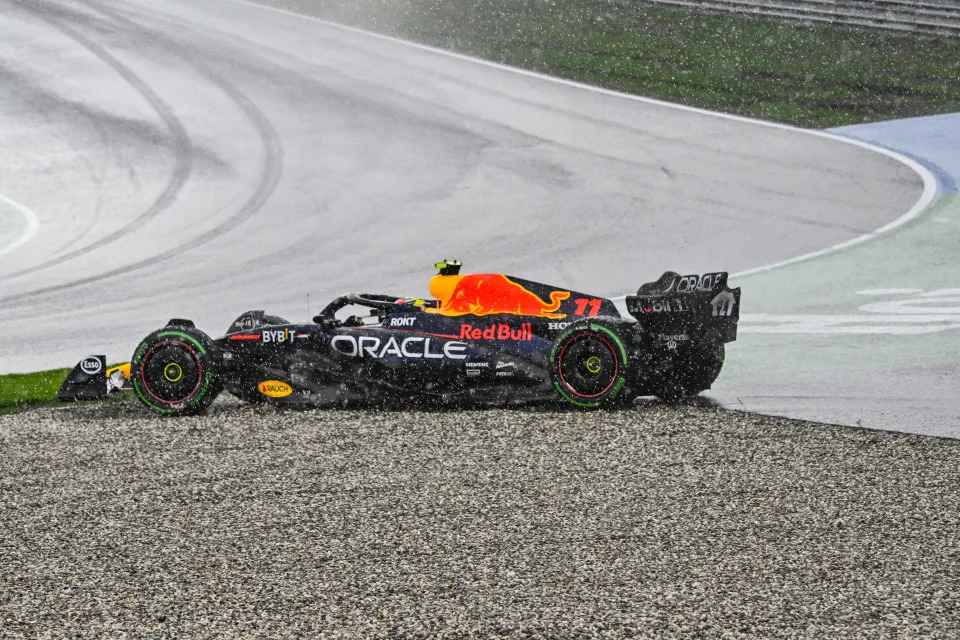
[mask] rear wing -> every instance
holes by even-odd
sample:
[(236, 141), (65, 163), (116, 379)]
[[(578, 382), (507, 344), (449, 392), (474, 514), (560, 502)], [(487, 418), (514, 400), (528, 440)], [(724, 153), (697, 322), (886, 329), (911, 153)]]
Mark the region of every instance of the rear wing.
[(627, 311), (640, 323), (642, 328), (651, 333), (664, 335), (675, 334), (686, 334), (693, 340), (716, 340), (722, 342), (736, 341), (740, 304), (741, 288), (729, 288), (727, 284), (728, 272), (720, 272), (682, 276), (673, 272), (666, 272), (657, 281), (641, 286), (636, 296), (626, 296)]

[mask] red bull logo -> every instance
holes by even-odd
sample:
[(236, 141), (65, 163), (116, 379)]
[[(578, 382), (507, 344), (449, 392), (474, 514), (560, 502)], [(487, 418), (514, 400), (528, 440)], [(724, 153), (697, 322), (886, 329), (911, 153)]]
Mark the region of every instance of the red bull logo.
[(531, 340), (533, 335), (531, 323), (524, 323), (518, 328), (514, 328), (507, 324), (492, 324), (486, 327), (476, 327), (470, 324), (461, 324), (459, 338), (462, 340), (466, 339), (477, 340), (483, 339), (487, 340), (510, 341), (527, 341)]
[(461, 276), (450, 297), (436, 313), (450, 316), (504, 314), (535, 316), (556, 319), (563, 318), (567, 315), (559, 312), (562, 301), (570, 297), (570, 291), (551, 291), (549, 302), (542, 300), (539, 296), (501, 274), (472, 274)]

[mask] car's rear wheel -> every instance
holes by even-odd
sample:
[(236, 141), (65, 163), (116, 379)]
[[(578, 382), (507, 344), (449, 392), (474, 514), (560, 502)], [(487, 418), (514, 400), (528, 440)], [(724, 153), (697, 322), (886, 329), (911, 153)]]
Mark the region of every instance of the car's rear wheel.
[(202, 412), (215, 400), (221, 389), (221, 384), (216, 367), (216, 349), (211, 339), (204, 333), (192, 327), (169, 326), (152, 333), (140, 343), (131, 362), (131, 383), (139, 399), (151, 410), (164, 415), (187, 415)]
[(622, 341), (614, 329), (598, 321), (588, 321), (569, 328), (557, 338), (551, 350), (549, 366), (552, 381), (561, 398), (572, 405), (583, 408), (599, 408), (612, 405), (623, 393), (626, 380), (627, 353)]

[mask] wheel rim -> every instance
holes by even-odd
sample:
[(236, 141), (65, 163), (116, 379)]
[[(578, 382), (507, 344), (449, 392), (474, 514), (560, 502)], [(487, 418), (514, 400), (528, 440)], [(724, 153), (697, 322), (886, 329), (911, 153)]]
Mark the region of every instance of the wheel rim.
[(171, 362), (164, 367), (164, 378), (171, 383), (177, 383), (183, 378), (183, 369), (179, 364)]
[(601, 372), (602, 366), (601, 360), (597, 355), (592, 355), (587, 358), (584, 364), (585, 368), (590, 375), (595, 375)]
[(580, 334), (569, 339), (561, 349), (558, 359), (558, 370), (560, 381), (569, 392), (581, 398), (596, 398), (606, 393), (615, 385), (619, 372), (619, 361), (613, 345), (604, 337), (593, 334)]
[(176, 404), (187, 400), (193, 396), (201, 386), (203, 379), (203, 367), (194, 350), (188, 344), (178, 341), (164, 341), (155, 345), (144, 355), (140, 369), (140, 377), (146, 392), (157, 401), (167, 404)]

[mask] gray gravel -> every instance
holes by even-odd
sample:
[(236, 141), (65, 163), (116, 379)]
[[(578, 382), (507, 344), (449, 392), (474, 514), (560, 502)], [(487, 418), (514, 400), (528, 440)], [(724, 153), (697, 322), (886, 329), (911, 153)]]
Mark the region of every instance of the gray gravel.
[(542, 637), (867, 638), (960, 637), (960, 442), (809, 424), (695, 406), (668, 408), (653, 404), (607, 414), (506, 411), (413, 413), (277, 412), (220, 402), (204, 417), (162, 421), (127, 403), (28, 412), (0, 418), (0, 633), (5, 637), (468, 637)]

